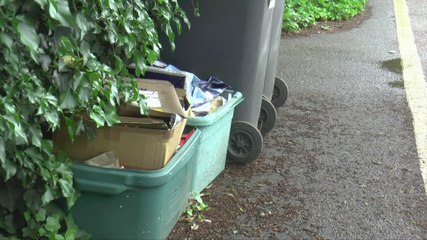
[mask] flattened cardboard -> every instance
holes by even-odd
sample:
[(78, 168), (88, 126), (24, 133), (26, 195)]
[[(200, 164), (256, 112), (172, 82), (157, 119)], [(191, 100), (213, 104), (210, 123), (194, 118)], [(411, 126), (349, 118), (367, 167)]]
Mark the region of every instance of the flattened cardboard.
[(185, 88), (186, 82), (186, 74), (180, 71), (169, 70), (159, 67), (154, 67), (148, 66), (146, 71), (144, 75), (144, 78), (151, 79), (156, 79), (170, 82), (171, 83), (177, 88)]
[[(185, 118), (187, 118), (189, 114), (190, 105), (186, 95), (186, 91), (183, 89), (176, 88), (170, 83), (166, 81), (159, 80), (141, 79), (137, 79), (138, 88), (144, 91), (157, 92), (161, 107), (159, 108), (149, 108), (149, 117), (170, 117), (171, 114), (177, 114)], [(119, 115), (124, 116), (136, 117), (141, 116), (139, 106), (135, 103), (129, 103), (127, 104), (122, 104), (119, 108)]]
[[(183, 72), (178, 70), (166, 69), (168, 65), (161, 62), (155, 62), (152, 66), (148, 66), (145, 73), (143, 74), (141, 78), (148, 79), (154, 79), (158, 80), (167, 81), (171, 83), (177, 88), (184, 88), (186, 87), (187, 75)], [(130, 73), (136, 76), (135, 64), (131, 64), (128, 69)]]
[[(176, 150), (186, 123), (186, 119), (184, 119), (171, 129), (157, 129), (143, 128), (144, 123), (138, 127), (138, 122), (144, 122), (143, 118), (119, 118), (123, 123), (110, 127), (104, 127), (96, 129), (97, 138), (91, 142), (87, 137), (86, 134), (82, 134), (76, 138), (72, 144), (69, 138), (66, 128), (62, 128), (55, 132), (53, 140), (54, 144), (56, 150), (64, 150), (73, 160), (80, 161), (85, 161), (106, 152), (113, 151), (117, 156), (121, 165), (125, 166), (126, 168), (152, 170), (159, 169), (165, 166), (172, 157)], [(157, 120), (154, 120), (158, 124)]]
[(166, 124), (167, 119), (155, 118), (151, 118), (131, 117), (127, 117), (121, 116), (120, 119), (121, 123), (117, 124), (119, 126), (135, 127), (139, 128), (156, 129), (162, 129), (166, 130), (169, 128), (167, 122)]

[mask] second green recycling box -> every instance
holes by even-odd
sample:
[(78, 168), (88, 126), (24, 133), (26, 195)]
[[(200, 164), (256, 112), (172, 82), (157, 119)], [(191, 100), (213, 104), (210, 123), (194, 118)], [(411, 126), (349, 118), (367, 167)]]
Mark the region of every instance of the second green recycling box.
[[(189, 117), (187, 121), (187, 126), (195, 127), (201, 131), (200, 142), (197, 147), (194, 157), (194, 175), (191, 193), (196, 194), (200, 193), (207, 186), (224, 170), (229, 146), (230, 132), (235, 109), (237, 105), (243, 101), (243, 97), (241, 93), (233, 90), (225, 89), (222, 93), (219, 95), (224, 99), (223, 104), (214, 111), (210, 112), (203, 116)], [(194, 89), (192, 91), (190, 86), (198, 86), (199, 79), (195, 81), (195, 77), (192, 73), (184, 72), (171, 65), (160, 62), (156, 62), (156, 67), (148, 67), (145, 77), (159, 80), (168, 81), (178, 86), (187, 86), (188, 96), (201, 97), (193, 93)]]
[(231, 125), (234, 113), (234, 109), (243, 99), (241, 92), (231, 92), (230, 90), (228, 101), (216, 111), (202, 117), (193, 117), (188, 119), (187, 124), (191, 126), (196, 127), (201, 131), (200, 142), (194, 155), (194, 172), (192, 188), (192, 194), (198, 194), (205, 188), (224, 170), (227, 155), (227, 151), (230, 133)]

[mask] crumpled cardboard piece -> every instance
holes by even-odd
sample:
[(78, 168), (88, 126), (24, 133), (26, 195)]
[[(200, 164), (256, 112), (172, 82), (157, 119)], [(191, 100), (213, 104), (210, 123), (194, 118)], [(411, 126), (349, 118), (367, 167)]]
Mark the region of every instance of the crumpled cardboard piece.
[[(187, 118), (189, 113), (190, 105), (186, 95), (186, 91), (183, 89), (176, 88), (169, 82), (160, 80), (142, 79), (136, 79), (140, 93), (144, 95), (148, 109), (149, 117), (164, 118), (170, 117), (173, 114), (177, 114), (184, 118)], [(134, 103), (129, 103), (121, 104), (118, 110), (119, 116), (136, 117), (142, 117), (138, 103), (132, 102)]]
[(86, 164), (94, 166), (109, 168), (122, 168), (120, 165), (119, 161), (114, 151), (108, 151), (110, 152), (106, 152), (84, 162)]

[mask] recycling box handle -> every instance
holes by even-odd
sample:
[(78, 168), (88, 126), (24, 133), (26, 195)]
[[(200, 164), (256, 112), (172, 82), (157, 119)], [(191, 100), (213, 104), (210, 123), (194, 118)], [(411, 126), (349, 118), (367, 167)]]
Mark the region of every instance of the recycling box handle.
[(128, 190), (132, 190), (127, 186), (122, 184), (115, 184), (106, 182), (89, 180), (81, 179), (75, 179), (76, 186), (78, 190), (83, 191), (92, 192), (111, 195), (117, 195), (122, 193)]

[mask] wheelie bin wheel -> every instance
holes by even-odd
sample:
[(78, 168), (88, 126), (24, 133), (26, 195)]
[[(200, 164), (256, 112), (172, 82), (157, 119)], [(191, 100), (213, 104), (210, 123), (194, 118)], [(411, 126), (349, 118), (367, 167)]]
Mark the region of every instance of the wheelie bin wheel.
[(287, 100), (288, 96), (288, 87), (284, 80), (278, 77), (275, 77), (275, 80), (271, 102), (276, 108), (278, 108), (284, 105)]
[(260, 131), (262, 135), (264, 135), (270, 131), (271, 131), (274, 126), (277, 117), (277, 113), (275, 108), (273, 104), (264, 97), (263, 96), (262, 100), (260, 113), (258, 121), (258, 128)]
[(233, 163), (243, 164), (247, 164), (253, 161), (258, 158), (262, 150), (263, 144), (263, 139), (261, 134), (259, 130), (248, 122), (241, 121), (237, 121), (232, 123), (230, 134), (229, 143), (228, 147), (227, 160)]

